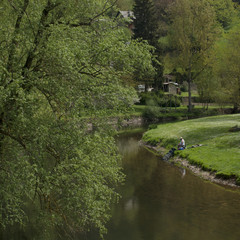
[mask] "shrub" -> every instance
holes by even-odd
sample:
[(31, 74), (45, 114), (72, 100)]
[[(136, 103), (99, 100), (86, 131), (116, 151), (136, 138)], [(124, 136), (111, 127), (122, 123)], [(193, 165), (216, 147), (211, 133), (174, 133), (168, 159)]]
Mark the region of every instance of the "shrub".
[(147, 92), (143, 92), (139, 94), (139, 100), (140, 98), (139, 103), (141, 105), (146, 105), (146, 102), (150, 100), (151, 99), (151, 95)]
[(142, 105), (154, 106), (165, 107), (179, 107), (181, 104), (181, 102), (179, 98), (175, 97), (171, 97), (170, 95), (165, 95), (162, 91), (159, 91), (155, 92), (147, 92), (141, 93), (139, 94), (140, 100), (139, 104)]
[(155, 129), (157, 128), (158, 124), (150, 124), (148, 128), (148, 130)]
[(153, 119), (158, 119), (161, 113), (159, 107), (153, 106), (148, 106), (147, 108), (146, 106), (144, 113), (143, 111), (143, 116), (148, 119), (155, 120)]

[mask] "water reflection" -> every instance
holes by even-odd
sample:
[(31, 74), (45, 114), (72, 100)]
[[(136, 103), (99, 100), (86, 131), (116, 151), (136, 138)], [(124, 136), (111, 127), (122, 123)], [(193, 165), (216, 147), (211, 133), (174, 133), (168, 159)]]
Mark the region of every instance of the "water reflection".
[(138, 145), (138, 140), (140, 135), (128, 137), (124, 136), (119, 139), (119, 148), (123, 155), (123, 165), (125, 173), (127, 177), (125, 186), (120, 190), (123, 197), (120, 202), (115, 208), (113, 214), (113, 218), (109, 226), (109, 231), (106, 237), (107, 240), (194, 240), (234, 240), (240, 239), (239, 221), (240, 211), (240, 196), (238, 192), (233, 192), (211, 183), (204, 181), (185, 170), (171, 165), (161, 160)]

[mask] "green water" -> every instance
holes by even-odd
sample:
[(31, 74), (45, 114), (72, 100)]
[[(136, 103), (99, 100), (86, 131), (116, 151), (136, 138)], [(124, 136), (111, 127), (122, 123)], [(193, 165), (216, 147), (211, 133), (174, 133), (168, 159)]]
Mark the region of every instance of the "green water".
[(118, 205), (116, 205), (113, 211), (113, 218), (109, 225), (109, 229), (108, 233), (105, 237), (106, 240), (240, 240), (240, 196), (239, 191), (219, 186), (203, 180), (168, 163), (164, 162), (142, 147), (139, 146), (138, 141), (142, 136), (139, 134), (129, 136), (121, 136), (118, 142), (119, 148), (123, 156), (123, 163), (124, 171), (127, 176), (126, 183), (120, 190), (123, 197)]

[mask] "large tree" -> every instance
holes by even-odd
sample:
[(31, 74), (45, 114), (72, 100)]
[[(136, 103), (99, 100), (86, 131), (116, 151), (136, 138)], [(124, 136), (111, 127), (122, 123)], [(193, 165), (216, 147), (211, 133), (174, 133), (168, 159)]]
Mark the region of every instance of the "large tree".
[(214, 8), (216, 13), (217, 21), (221, 24), (224, 29), (229, 29), (234, 22), (234, 21), (237, 16), (237, 12), (235, 8), (234, 9), (234, 4), (232, 0), (215, 0), (210, 3)]
[(145, 91), (150, 83), (156, 89), (158, 89), (161, 82), (163, 71), (163, 65), (159, 62), (161, 62), (160, 54), (158, 46), (158, 25), (157, 14), (155, 6), (153, 0), (135, 0), (135, 3), (133, 9), (135, 19), (134, 20), (134, 33), (133, 37), (136, 39), (140, 39), (148, 42), (153, 47), (152, 52), (154, 56), (152, 60), (153, 61), (153, 65), (156, 70), (156, 74), (154, 75), (149, 72), (146, 76), (139, 76), (138, 71), (136, 73), (136, 78), (137, 80), (145, 83)]
[[(95, 1), (33, 0), (2, 0), (0, 4), (0, 92), (0, 197), (1, 201), (0, 210), (0, 219), (1, 228), (7, 227), (12, 224), (23, 225), (27, 222), (36, 222), (43, 235), (47, 227), (66, 226), (68, 232), (85, 231), (93, 227), (99, 229), (103, 234), (105, 224), (109, 217), (111, 203), (117, 199), (118, 195), (115, 190), (115, 186), (122, 181), (123, 177), (119, 166), (119, 156), (112, 136), (113, 132), (107, 124), (106, 118), (120, 112), (126, 112), (127, 108), (132, 104), (136, 96), (134, 91), (129, 87), (125, 87), (122, 81), (122, 77), (132, 73), (137, 64), (145, 66), (146, 71), (151, 70), (151, 56), (147, 45), (136, 41), (131, 41), (110, 17), (114, 2), (102, 0)], [(30, 205), (36, 216), (45, 216), (44, 220), (34, 218), (28, 210)]]
[(135, 3), (133, 9), (134, 14), (135, 18), (133, 24), (134, 22), (134, 38), (140, 38), (144, 40), (148, 41), (149, 45), (156, 46), (156, 42), (158, 37), (157, 34), (157, 29), (158, 29), (156, 12), (154, 4), (152, 0), (135, 0)]
[(233, 104), (234, 112), (239, 111), (240, 107), (240, 58), (239, 54), (240, 48), (240, 24), (235, 25), (229, 32), (225, 33), (222, 39), (218, 41), (214, 48), (212, 56), (209, 60), (211, 64), (213, 75), (215, 79), (216, 84), (212, 90), (214, 96), (218, 102), (223, 103), (229, 103)]
[(192, 111), (191, 92), (191, 83), (202, 73), (206, 66), (204, 60), (208, 57), (208, 53), (214, 42), (218, 33), (218, 26), (216, 21), (215, 12), (213, 8), (208, 0), (177, 0), (170, 9), (171, 18), (172, 22), (169, 31), (169, 40), (171, 45), (174, 50), (166, 59), (168, 63), (168, 70), (174, 69), (187, 76), (189, 98), (188, 99), (189, 111)]

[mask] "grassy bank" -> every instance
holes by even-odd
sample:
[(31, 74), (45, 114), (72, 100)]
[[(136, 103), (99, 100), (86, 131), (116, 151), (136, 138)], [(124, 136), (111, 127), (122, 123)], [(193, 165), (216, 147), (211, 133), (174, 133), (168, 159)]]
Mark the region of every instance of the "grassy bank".
[(193, 118), (207, 116), (219, 115), (224, 113), (226, 112), (230, 112), (231, 110), (229, 106), (222, 107), (218, 106), (209, 106), (209, 108), (204, 110), (203, 106), (195, 106), (192, 112), (190, 114), (188, 111), (187, 106), (183, 106), (175, 108), (174, 107), (170, 108), (166, 108), (155, 106), (138, 105), (134, 105), (133, 110), (129, 115), (140, 116), (150, 120), (154, 119), (156, 120), (160, 120), (164, 118), (171, 118), (177, 120), (179, 120), (187, 118)]
[[(227, 179), (229, 178), (236, 177), (238, 185), (240, 182), (240, 132), (230, 132), (229, 130), (233, 127), (240, 124), (240, 114), (234, 115), (224, 115), (197, 119), (158, 125), (156, 129), (150, 130), (143, 135), (143, 140), (153, 145), (157, 145), (159, 144), (168, 150), (173, 147), (176, 147), (181, 135), (186, 141), (187, 147), (184, 151), (177, 151), (177, 154), (181, 157), (186, 158), (192, 164), (200, 165), (204, 170), (215, 171), (216, 175)], [(191, 148), (191, 145), (204, 144), (201, 147)]]

